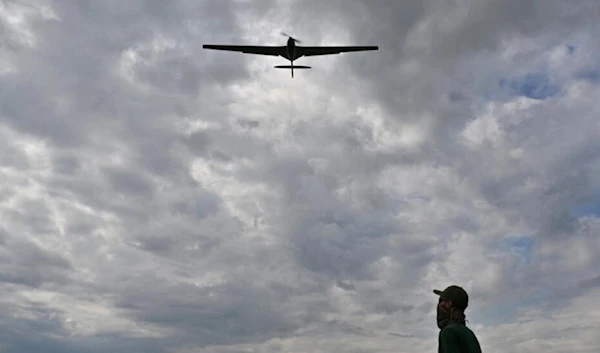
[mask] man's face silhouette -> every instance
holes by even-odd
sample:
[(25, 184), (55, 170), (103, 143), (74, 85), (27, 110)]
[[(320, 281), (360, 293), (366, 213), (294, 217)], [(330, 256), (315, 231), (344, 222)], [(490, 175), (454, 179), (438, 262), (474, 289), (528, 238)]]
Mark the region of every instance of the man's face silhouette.
[(437, 309), (437, 322), (439, 329), (443, 328), (443, 327), (450, 317), (451, 309), (452, 305), (452, 301), (442, 297), (440, 297), (438, 302)]

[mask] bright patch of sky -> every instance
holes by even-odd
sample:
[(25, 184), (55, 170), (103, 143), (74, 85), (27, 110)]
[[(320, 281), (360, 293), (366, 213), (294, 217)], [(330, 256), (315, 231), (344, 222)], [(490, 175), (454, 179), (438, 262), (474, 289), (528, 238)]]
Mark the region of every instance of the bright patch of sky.
[(514, 238), (510, 238), (506, 240), (507, 245), (509, 246), (511, 250), (523, 260), (525, 264), (529, 264), (531, 262), (532, 250), (534, 244), (534, 240), (530, 237), (516, 237)]
[(550, 76), (545, 73), (529, 73), (522, 77), (508, 79), (504, 79), (499, 82), (500, 87), (508, 90), (512, 95), (519, 96), (524, 96), (533, 99), (543, 100), (554, 96), (560, 92), (560, 86), (551, 82)]
[(575, 217), (596, 216), (600, 216), (600, 195), (596, 195), (593, 200), (586, 202), (580, 204), (574, 207), (571, 214)]

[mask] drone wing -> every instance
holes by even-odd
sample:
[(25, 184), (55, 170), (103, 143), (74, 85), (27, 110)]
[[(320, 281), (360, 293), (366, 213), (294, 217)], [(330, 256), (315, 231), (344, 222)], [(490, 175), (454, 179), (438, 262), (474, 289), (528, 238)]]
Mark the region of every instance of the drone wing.
[(222, 50), (229, 51), (235, 51), (250, 54), (267, 55), (274, 56), (278, 56), (285, 50), (285, 46), (253, 46), (231, 45), (203, 45), (204, 49)]
[(310, 47), (306, 47), (297, 47), (297, 50), (305, 56), (330, 55), (334, 54), (338, 54), (346, 52), (366, 51), (373, 50), (378, 50), (378, 46), (328, 46)]

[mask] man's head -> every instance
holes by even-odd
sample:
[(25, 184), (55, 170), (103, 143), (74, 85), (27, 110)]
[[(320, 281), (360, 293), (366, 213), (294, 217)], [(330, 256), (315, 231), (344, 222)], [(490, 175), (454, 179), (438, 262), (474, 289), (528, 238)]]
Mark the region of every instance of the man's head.
[(442, 291), (435, 289), (432, 291), (439, 296), (439, 304), (443, 305), (449, 308), (453, 308), (462, 312), (467, 308), (469, 299), (466, 291), (461, 287), (455, 285), (451, 285)]
[(437, 308), (437, 323), (439, 328), (442, 329), (451, 322), (465, 323), (465, 316), (464, 311), (468, 305), (468, 296), (465, 290), (458, 286), (452, 285), (442, 291), (438, 290), (434, 290), (435, 294), (439, 295), (439, 302)]

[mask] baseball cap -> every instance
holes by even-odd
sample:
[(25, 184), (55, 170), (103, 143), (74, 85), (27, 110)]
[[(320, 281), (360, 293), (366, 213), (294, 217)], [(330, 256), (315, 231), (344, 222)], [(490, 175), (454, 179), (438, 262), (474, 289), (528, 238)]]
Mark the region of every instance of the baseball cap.
[(462, 310), (466, 309), (468, 305), (468, 294), (463, 288), (456, 285), (452, 285), (441, 291), (434, 288), (433, 292), (438, 295), (442, 298), (452, 301), (453, 306), (457, 309)]

